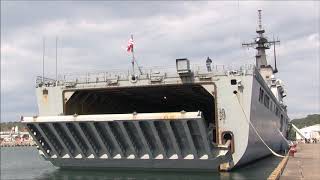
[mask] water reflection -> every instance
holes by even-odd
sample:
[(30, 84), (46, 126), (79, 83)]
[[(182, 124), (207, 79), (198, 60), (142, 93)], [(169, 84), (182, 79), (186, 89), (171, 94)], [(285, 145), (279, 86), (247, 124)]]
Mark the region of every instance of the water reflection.
[(273, 170), (277, 166), (281, 159), (273, 156), (271, 156), (235, 170), (231, 172), (200, 172), (180, 171), (180, 172), (164, 171), (118, 170), (63, 170), (55, 168), (51, 163), (40, 158), (36, 149), (30, 148), (1, 148), (1, 179), (8, 180), (88, 180), (141, 180), (204, 180), (211, 179), (209, 180), (218, 179), (223, 180), (246, 179), (266, 179)]
[(230, 172), (197, 172), (181, 171), (177, 172), (169, 171), (152, 171), (130, 170), (77, 170), (64, 170), (58, 169), (52, 172), (45, 173), (36, 179), (41, 180), (45, 179), (48, 180), (88, 180), (86, 179), (95, 180), (209, 180), (218, 179), (222, 180), (247, 179), (266, 179), (272, 171), (278, 164), (281, 159), (276, 157), (268, 157), (248, 165), (234, 170)]
[(155, 171), (126, 171), (114, 170), (109, 172), (103, 171), (97, 171), (91, 170), (93, 171), (70, 170), (59, 170), (59, 169), (54, 172), (49, 174), (44, 174), (36, 179), (43, 180), (43, 179), (50, 180), (88, 180), (86, 179), (95, 180), (196, 180), (200, 179), (206, 180), (219, 179), (219, 173), (197, 172), (187, 172)]

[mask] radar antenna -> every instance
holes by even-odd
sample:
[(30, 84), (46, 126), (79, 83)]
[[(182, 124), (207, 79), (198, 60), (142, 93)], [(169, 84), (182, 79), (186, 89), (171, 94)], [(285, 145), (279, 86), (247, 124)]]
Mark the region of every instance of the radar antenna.
[[(278, 40), (268, 41), (267, 37), (264, 36), (265, 31), (262, 26), (262, 16), (261, 14), (262, 10), (258, 10), (258, 27), (256, 31), (256, 33), (259, 35), (255, 38), (254, 42), (246, 43), (242, 43), (242, 46), (245, 47), (252, 47), (256, 49), (257, 51), (255, 58), (256, 56), (256, 66), (259, 70), (262, 66), (263, 67), (269, 66), (268, 65), (266, 57), (266, 53), (265, 50), (270, 48), (271, 45), (274, 45), (281, 42)], [(275, 71), (277, 71), (276, 68), (276, 64), (275, 67)], [(274, 52), (275, 54), (275, 49)]]
[(262, 20), (261, 11), (263, 10), (258, 10), (258, 28), (257, 32), (258, 34), (261, 30), (262, 33), (266, 32), (262, 29)]
[[(273, 51), (274, 55), (274, 68), (273, 73), (277, 73), (278, 72), (277, 65), (276, 54), (276, 50), (275, 45), (277, 44), (273, 43), (273, 49), (274, 53)], [(275, 42), (274, 35), (273, 37), (273, 42)], [(279, 43), (281, 42), (279, 41), (278, 41)]]

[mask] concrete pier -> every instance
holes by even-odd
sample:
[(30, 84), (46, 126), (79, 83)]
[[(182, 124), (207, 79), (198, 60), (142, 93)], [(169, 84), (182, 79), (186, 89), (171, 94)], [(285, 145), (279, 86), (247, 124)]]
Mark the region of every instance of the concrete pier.
[(294, 157), (289, 157), (289, 159), (285, 168), (280, 178), (282, 180), (302, 180), (300, 179), (307, 180), (320, 179), (320, 144), (298, 144), (297, 147), (297, 153), (295, 153)]

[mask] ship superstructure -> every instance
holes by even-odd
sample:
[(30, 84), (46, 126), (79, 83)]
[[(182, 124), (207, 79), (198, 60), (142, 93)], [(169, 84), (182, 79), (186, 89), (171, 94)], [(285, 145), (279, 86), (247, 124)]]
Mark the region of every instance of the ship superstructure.
[(209, 57), (206, 67), (191, 66), (188, 58), (176, 59), (176, 68), (172, 70), (160, 71), (156, 69), (151, 69), (137, 75), (126, 72), (109, 72), (95, 73), (73, 76), (64, 76), (63, 80), (56, 81), (39, 77), (37, 83), (36, 89), (39, 112), (38, 116), (21, 118), (38, 145), (40, 154), (55, 165), (64, 168), (137, 168), (170, 169), (215, 170), (228, 170), (270, 154), (269, 148), (276, 152), (287, 147), (285, 140), (288, 118), (285, 106), (282, 99), (285, 95), (282, 83), (274, 77), (275, 69), (266, 62), (265, 50), (278, 41), (269, 42), (263, 35), (264, 31), (259, 23), (258, 36), (255, 42), (246, 44), (257, 48), (256, 65), (244, 65), (236, 69), (230, 69), (225, 66), (211, 66)]

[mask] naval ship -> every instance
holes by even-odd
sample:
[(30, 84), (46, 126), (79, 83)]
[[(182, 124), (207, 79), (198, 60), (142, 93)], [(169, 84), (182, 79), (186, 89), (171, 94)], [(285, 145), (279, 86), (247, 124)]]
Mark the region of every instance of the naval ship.
[(258, 10), (259, 20), (255, 41), (241, 45), (255, 48), (257, 52), (255, 57), (256, 63), (235, 68), (224, 66), (213, 65), (209, 58), (204, 66), (193, 66), (187, 58), (176, 59), (176, 66), (172, 72), (168, 68), (161, 72), (153, 68), (136, 74), (129, 72), (116, 72), (86, 73), (78, 75), (66, 75), (60, 80), (55, 80), (43, 77), (38, 77), (36, 83), (36, 91), (39, 115), (31, 117), (22, 117), (21, 121), (27, 128), (37, 145), (40, 155), (57, 167), (64, 168), (110, 168), (200, 170), (230, 170), (287, 148), (286, 139), (288, 122), (287, 107), (283, 100), (286, 94), (282, 81), (274, 76), (277, 72), (276, 61), (273, 66), (267, 62), (266, 50), (280, 41), (269, 41), (261, 24), (261, 10)]

